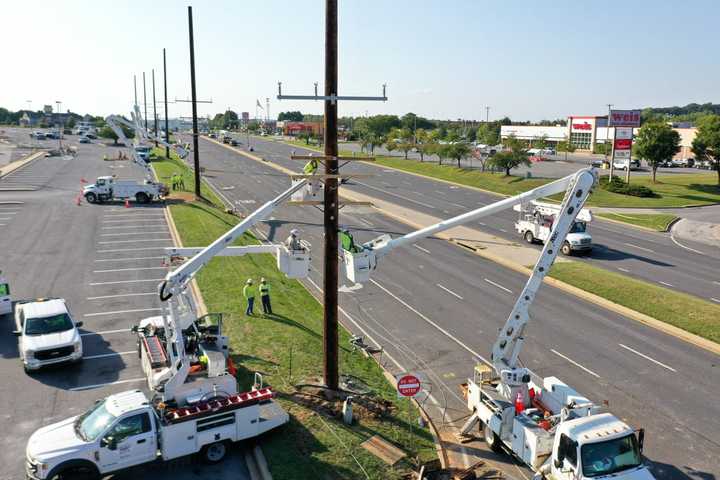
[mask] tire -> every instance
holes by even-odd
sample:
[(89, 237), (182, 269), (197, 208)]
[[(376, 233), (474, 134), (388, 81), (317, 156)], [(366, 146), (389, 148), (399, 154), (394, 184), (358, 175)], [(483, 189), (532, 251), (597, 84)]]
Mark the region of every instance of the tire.
[(97, 468), (93, 465), (88, 463), (87, 465), (77, 465), (65, 467), (61, 467), (57, 472), (53, 472), (48, 476), (48, 480), (98, 480), (101, 478)]
[(561, 248), (561, 253), (562, 251), (563, 255), (569, 256), (572, 254), (572, 250), (569, 243), (565, 242)]
[(203, 461), (208, 464), (216, 464), (221, 462), (226, 456), (228, 452), (228, 443), (221, 441), (207, 445), (203, 447), (200, 453)]
[(524, 233), (524, 237), (525, 241), (529, 244), (533, 244), (535, 241), (535, 239), (533, 233), (529, 230)]
[(97, 201), (97, 197), (93, 192), (89, 192), (85, 194), (85, 198), (88, 203), (94, 203)]
[(490, 427), (486, 424), (483, 430), (483, 436), (486, 443), (490, 449), (494, 452), (498, 453), (502, 451), (502, 443), (499, 437), (492, 431)]
[(138, 203), (145, 204), (149, 202), (150, 201), (150, 197), (144, 192), (140, 192), (136, 194), (136, 200)]

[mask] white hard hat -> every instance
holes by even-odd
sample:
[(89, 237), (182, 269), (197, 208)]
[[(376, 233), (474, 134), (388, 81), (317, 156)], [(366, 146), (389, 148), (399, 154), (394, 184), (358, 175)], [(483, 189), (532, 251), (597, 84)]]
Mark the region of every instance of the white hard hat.
[(252, 284), (253, 282), (253, 280), (251, 279), (249, 279), (245, 282), (248, 284)]
[(299, 232), (297, 229), (292, 229), (290, 233), (291, 235), (296, 236), (300, 233)]

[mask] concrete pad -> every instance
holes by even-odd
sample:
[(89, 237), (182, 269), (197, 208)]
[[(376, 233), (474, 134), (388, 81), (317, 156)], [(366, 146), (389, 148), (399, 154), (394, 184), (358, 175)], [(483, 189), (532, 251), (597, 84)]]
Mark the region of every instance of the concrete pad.
[(683, 218), (673, 225), (672, 230), (673, 235), (678, 238), (702, 243), (714, 247), (720, 247), (720, 224), (699, 221)]

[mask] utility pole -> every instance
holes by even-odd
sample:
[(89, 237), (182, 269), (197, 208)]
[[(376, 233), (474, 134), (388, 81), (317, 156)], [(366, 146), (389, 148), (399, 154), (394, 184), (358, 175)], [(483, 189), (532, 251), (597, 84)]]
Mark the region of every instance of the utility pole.
[(145, 72), (143, 72), (143, 91), (144, 111), (144, 127), (146, 131), (148, 126), (147, 121), (147, 108), (146, 89)]
[(489, 123), (489, 113), (490, 107), (488, 106), (484, 107), (486, 108), (486, 123)]
[[(170, 143), (169, 136), (169, 128), (168, 111), (167, 88), (167, 81), (166, 58), (166, 51), (163, 47), (163, 56), (164, 90), (164, 102), (165, 124), (165, 141), (168, 145)], [(169, 146), (166, 146), (166, 158), (170, 158), (170, 153)]]
[(134, 87), (134, 105), (138, 106), (137, 87), (137, 80), (136, 75), (133, 75)]
[(57, 106), (58, 122), (59, 129), (58, 142), (58, 147), (61, 152), (62, 150), (62, 139), (64, 131), (64, 122), (61, 123), (61, 101), (56, 101)]
[(192, 112), (193, 140), (194, 166), (195, 192), (195, 196), (201, 199), (200, 184), (200, 171), (199, 154), (198, 137), (197, 104), (195, 69), (194, 46), (193, 24), (192, 13), (192, 7), (188, 5), (189, 38), (190, 56), (191, 84)]
[[(155, 84), (154, 67), (152, 70), (152, 89), (153, 103), (154, 125), (154, 132), (156, 138), (158, 135), (158, 120), (156, 107)], [(155, 144), (157, 148), (158, 143), (156, 139)]]
[[(606, 134), (605, 157), (605, 161), (608, 162), (608, 152), (609, 130), (610, 126), (611, 110), (612, 104), (607, 104), (608, 110), (608, 115), (606, 127)], [(609, 168), (609, 180), (612, 180), (613, 175), (614, 171), (614, 164), (613, 157), (614, 156), (610, 155)]]

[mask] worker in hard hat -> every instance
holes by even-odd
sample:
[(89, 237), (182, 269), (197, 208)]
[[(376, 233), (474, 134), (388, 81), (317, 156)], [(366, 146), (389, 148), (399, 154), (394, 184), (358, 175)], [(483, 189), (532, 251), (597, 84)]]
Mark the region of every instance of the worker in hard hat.
[(261, 301), (264, 314), (268, 315), (272, 315), (272, 311), (270, 299), (269, 286), (265, 278), (261, 278), (259, 288), (259, 292), (261, 297)]
[(299, 233), (298, 229), (292, 229), (289, 236), (285, 242), (286, 247), (290, 250), (302, 250), (303, 248), (300, 241), (298, 237)]
[(250, 316), (253, 315), (253, 311), (255, 296), (255, 288), (253, 284), (253, 279), (248, 279), (243, 289), (243, 295), (247, 302), (247, 306), (245, 314)]
[(305, 165), (303, 169), (304, 174), (309, 175), (314, 175), (318, 168), (318, 163), (316, 159), (315, 158), (311, 158)]

